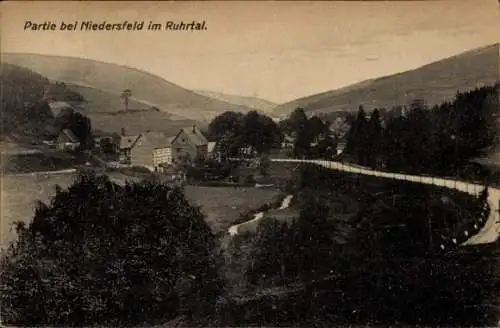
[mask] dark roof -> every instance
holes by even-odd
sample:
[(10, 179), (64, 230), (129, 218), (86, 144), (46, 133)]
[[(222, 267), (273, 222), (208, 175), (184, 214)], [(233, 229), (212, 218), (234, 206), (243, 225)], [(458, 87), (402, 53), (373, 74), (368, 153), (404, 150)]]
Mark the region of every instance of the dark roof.
[(130, 135), (128, 136), (120, 136), (120, 149), (129, 149), (133, 147), (133, 146), (137, 141), (139, 139), (141, 135)]
[(60, 132), (60, 134), (61, 134), (70, 140), (70, 142), (78, 143), (79, 141), (78, 139), (71, 130), (67, 129), (65, 129)]
[(164, 133), (160, 132), (147, 132), (143, 134), (142, 133), (142, 137), (154, 147), (152, 148), (165, 148), (170, 147), (171, 143), (170, 138), (165, 135)]
[(63, 101), (50, 101), (52, 102), (48, 102), (48, 105), (54, 117), (55, 117), (59, 116), (61, 112), (62, 112), (70, 111), (68, 112), (75, 111), (75, 110), (74, 106), (73, 106), (67, 102)]
[(207, 139), (206, 138), (203, 134), (196, 126), (194, 126), (190, 127), (182, 128), (181, 130), (172, 141), (172, 142), (178, 137), (181, 132), (184, 132), (189, 139), (191, 143), (197, 146), (207, 145), (208, 143)]
[(120, 149), (128, 149), (133, 148), (139, 139), (141, 139), (148, 143), (152, 145), (153, 148), (165, 148), (170, 147), (172, 141), (173, 141), (174, 137), (167, 137), (164, 133), (160, 132), (149, 131), (139, 135), (121, 136), (120, 143)]

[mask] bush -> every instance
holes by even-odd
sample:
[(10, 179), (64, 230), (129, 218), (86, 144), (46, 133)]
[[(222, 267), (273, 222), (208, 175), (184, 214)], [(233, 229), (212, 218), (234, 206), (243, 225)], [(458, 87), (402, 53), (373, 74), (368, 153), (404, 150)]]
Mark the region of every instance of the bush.
[(147, 181), (121, 186), (114, 184), (105, 176), (97, 177), (91, 174), (81, 175), (66, 192), (57, 187), (55, 196), (49, 205), (38, 203), (33, 221), (27, 226), (17, 225), (18, 239), (2, 257), (0, 305), (5, 324), (26, 325), (42, 324), (49, 325), (130, 324), (164, 321), (181, 314), (200, 314), (211, 309), (221, 288), (217, 267), (217, 257), (213, 251), (216, 247), (215, 240), (199, 209), (190, 205), (185, 198), (182, 189)]
[(277, 278), (282, 285), (289, 280), (299, 279), (306, 282), (327, 272), (331, 269), (333, 256), (338, 248), (335, 238), (338, 229), (333, 222), (328, 220), (331, 211), (327, 204), (316, 198), (301, 210), (299, 220), (289, 223), (270, 218), (264, 218), (259, 224), (251, 246), (251, 255), (252, 261), (246, 271), (249, 282), (255, 284), (260, 281), (269, 282), (270, 278)]

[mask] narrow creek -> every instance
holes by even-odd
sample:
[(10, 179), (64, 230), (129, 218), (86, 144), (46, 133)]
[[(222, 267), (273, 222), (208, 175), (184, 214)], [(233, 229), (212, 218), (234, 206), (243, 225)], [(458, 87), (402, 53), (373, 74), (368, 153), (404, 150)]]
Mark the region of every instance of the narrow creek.
[[(264, 218), (265, 211), (262, 211), (255, 214), (254, 213), (254, 218), (248, 221), (238, 224), (229, 227), (228, 231), (231, 237), (232, 236), (237, 235), (239, 232), (241, 228), (245, 228), (246, 227), (250, 229), (252, 228), (256, 228), (260, 220)], [(283, 200), (278, 210), (282, 210), (288, 208), (293, 197), (293, 195), (287, 195)]]

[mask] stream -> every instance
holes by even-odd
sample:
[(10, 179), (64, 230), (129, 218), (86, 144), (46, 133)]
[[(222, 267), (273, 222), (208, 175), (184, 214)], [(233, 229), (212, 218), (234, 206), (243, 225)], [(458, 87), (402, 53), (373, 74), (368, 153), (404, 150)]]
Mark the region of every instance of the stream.
[[(254, 230), (256, 230), (251, 228), (256, 228), (260, 220), (262, 220), (264, 216), (265, 212), (262, 211), (255, 214), (254, 213), (254, 218), (248, 221), (229, 227), (228, 231), (231, 237), (232, 236), (237, 235), (241, 227), (242, 228), (246, 228)], [(293, 195), (287, 195), (283, 200), (278, 210), (282, 210), (288, 208), (293, 197)]]

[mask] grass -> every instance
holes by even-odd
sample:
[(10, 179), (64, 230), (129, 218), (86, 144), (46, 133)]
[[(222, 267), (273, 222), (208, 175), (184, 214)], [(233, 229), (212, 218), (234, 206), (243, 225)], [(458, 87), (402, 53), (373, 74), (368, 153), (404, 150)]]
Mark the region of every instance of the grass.
[(193, 205), (201, 206), (201, 210), (206, 216), (207, 221), (215, 233), (225, 231), (234, 223), (241, 213), (246, 213), (256, 208), (278, 196), (280, 192), (276, 190), (256, 188), (243, 188), (217, 187), (195, 186), (185, 186), (185, 192), (186, 196)]
[(173, 119), (171, 114), (163, 112), (146, 111), (144, 112), (134, 112), (115, 115), (103, 113), (88, 113), (87, 115), (90, 119), (94, 129), (110, 132), (120, 133), (122, 128), (125, 128), (127, 134), (135, 134), (142, 133), (148, 130), (164, 132), (168, 135), (174, 136), (181, 128), (195, 124), (199, 125), (199, 123), (195, 123), (195, 121), (186, 119)]
[[(0, 248), (7, 246), (9, 242), (15, 239), (15, 232), (11, 230), (11, 224), (18, 220), (26, 222), (30, 222), (33, 216), (34, 205), (37, 200), (48, 202), (55, 193), (55, 185), (57, 184), (64, 188), (68, 187), (74, 180), (76, 174), (38, 175), (23, 175), (19, 176), (4, 174), (2, 180), (2, 198), (0, 234)], [(208, 187), (186, 186), (185, 190), (186, 196), (193, 205), (200, 206), (214, 232), (226, 231), (231, 224), (239, 217), (240, 213), (245, 213), (262, 205), (277, 196), (279, 192), (275, 190), (255, 188), (243, 188), (237, 189), (225, 187)], [(122, 181), (129, 177), (122, 174), (113, 172), (108, 175)]]
[(69, 186), (74, 180), (75, 174), (62, 174), (46, 176), (40, 175), (27, 175), (17, 176), (4, 174), (2, 178), (2, 189), (0, 231), (0, 248), (7, 246), (9, 242), (15, 239), (15, 231), (11, 231), (11, 224), (17, 220), (29, 223), (33, 217), (35, 201), (39, 200), (47, 203), (55, 193), (55, 185), (57, 184), (64, 188)]
[(7, 173), (20, 173), (40, 171), (53, 171), (74, 168), (74, 166), (84, 164), (85, 162), (82, 158), (78, 158), (69, 153), (54, 151), (44, 151), (44, 152), (28, 154), (10, 155), (2, 155), (2, 172)]

